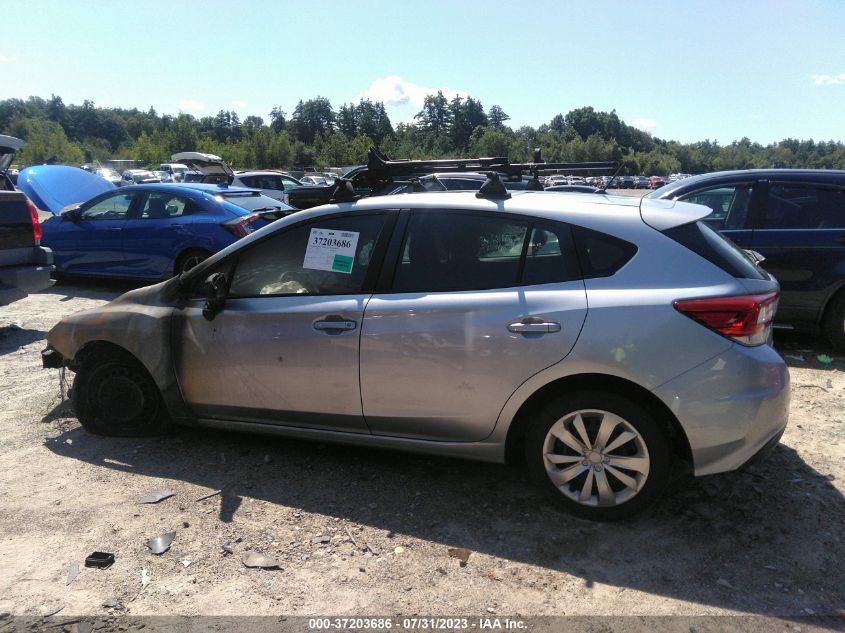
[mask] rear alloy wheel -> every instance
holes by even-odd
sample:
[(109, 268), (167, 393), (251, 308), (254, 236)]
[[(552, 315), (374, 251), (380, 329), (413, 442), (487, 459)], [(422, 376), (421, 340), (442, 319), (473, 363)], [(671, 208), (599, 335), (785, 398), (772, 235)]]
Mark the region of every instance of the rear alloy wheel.
[(170, 420), (157, 386), (145, 368), (136, 360), (126, 353), (110, 352), (93, 355), (84, 361), (77, 374), (73, 390), (74, 407), (80, 422), (85, 429), (94, 434), (125, 437), (157, 435), (170, 429)]
[(670, 456), (667, 442), (660, 427), (639, 404), (622, 396), (598, 392), (581, 392), (555, 400), (545, 407), (529, 431), (526, 444), (528, 463), (533, 478), (546, 488), (571, 513), (584, 518), (599, 520), (617, 520), (636, 514), (652, 503), (664, 489), (668, 481)]
[(175, 268), (175, 275), (179, 275), (190, 270), (212, 255), (208, 252), (200, 249), (194, 249), (182, 254), (179, 259)]

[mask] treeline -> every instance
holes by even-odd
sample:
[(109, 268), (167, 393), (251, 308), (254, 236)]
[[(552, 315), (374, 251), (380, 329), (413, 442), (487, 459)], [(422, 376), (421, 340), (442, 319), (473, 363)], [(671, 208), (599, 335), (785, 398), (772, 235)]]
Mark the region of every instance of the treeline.
[(529, 161), (539, 146), (546, 161), (622, 160), (628, 174), (664, 175), (675, 172), (700, 173), (717, 170), (772, 167), (845, 168), (845, 146), (842, 142), (787, 139), (765, 146), (745, 138), (725, 146), (709, 140), (687, 144), (663, 140), (623, 122), (614, 111), (607, 113), (585, 107), (554, 116), (547, 125), (513, 129), (506, 124), (510, 118), (498, 104), (485, 109), (477, 99), (457, 97), (449, 100), (441, 93), (427, 96), (413, 123), (392, 125), (383, 103), (364, 100), (334, 109), (328, 99), (320, 97), (299, 102), (290, 115), (277, 106), (265, 118), (252, 115), (241, 120), (236, 112), (222, 110), (215, 115), (197, 118), (189, 114), (168, 115), (149, 110), (98, 107), (91, 101), (66, 106), (59, 96), (0, 100), (0, 132), (24, 139), (27, 143), (17, 162), (36, 165), (52, 158), (61, 163), (72, 164), (127, 157), (145, 164), (158, 164), (177, 151), (201, 151), (219, 155), (238, 168), (283, 168), (297, 166), (328, 167), (364, 163), (368, 149), (374, 145), (390, 157), (415, 159), (473, 156), (506, 156), (515, 161)]

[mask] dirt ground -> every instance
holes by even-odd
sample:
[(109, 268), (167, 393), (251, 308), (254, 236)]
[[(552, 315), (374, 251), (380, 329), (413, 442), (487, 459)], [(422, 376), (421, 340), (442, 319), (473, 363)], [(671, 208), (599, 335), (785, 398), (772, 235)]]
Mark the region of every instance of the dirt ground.
[[(46, 331), (64, 315), (98, 305), (120, 294), (127, 286), (89, 283), (57, 287), (0, 308), (0, 429), (0, 613), (39, 617), (61, 609), (63, 614), (300, 615), (348, 614), (691, 615), (760, 614), (790, 618), (809, 615), (845, 615), (845, 358), (824, 364), (816, 356), (830, 352), (823, 341), (791, 335), (775, 340), (792, 369), (792, 413), (783, 442), (766, 460), (744, 471), (679, 483), (653, 511), (633, 521), (602, 525), (572, 518), (547, 503), (519, 470), (502, 466), (204, 430), (184, 430), (172, 436), (145, 440), (95, 437), (83, 431), (62, 397), (58, 370), (41, 370), (40, 355)], [(107, 570), (84, 568), (84, 557), (95, 550), (114, 552), (117, 562)], [(248, 569), (240, 560), (249, 551), (277, 558), (279, 570)], [(147, 550), (147, 539), (172, 531), (176, 534), (170, 550), (158, 557)], [(154, 505), (139, 505), (139, 497), (164, 487), (176, 494)], [(466, 548), (470, 553), (465, 565), (448, 548)], [(80, 574), (67, 585), (69, 566), (79, 564)]]

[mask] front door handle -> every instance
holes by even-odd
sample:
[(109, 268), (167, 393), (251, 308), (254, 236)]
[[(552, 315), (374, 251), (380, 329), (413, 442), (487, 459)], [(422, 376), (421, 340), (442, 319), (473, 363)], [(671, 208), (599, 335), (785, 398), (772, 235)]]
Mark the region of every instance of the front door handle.
[(334, 320), (330, 319), (314, 321), (313, 325), (314, 329), (321, 331), (325, 331), (328, 333), (337, 333), (355, 330), (357, 326), (356, 322), (352, 320), (340, 319)]
[(559, 322), (549, 321), (536, 317), (527, 317), (518, 321), (512, 322), (508, 324), (507, 328), (510, 332), (517, 333), (552, 333), (561, 331), (561, 325)]

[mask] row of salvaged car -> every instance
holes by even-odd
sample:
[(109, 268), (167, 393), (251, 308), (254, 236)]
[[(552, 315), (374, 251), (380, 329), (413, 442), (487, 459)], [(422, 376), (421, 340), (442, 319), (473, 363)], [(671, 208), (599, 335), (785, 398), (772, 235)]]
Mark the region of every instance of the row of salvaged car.
[[(65, 274), (130, 277), (153, 280), (178, 275), (205, 258), (269, 222), (297, 211), (287, 194), (302, 189), (278, 172), (228, 172), (218, 157), (202, 154), (177, 154), (206, 178), (220, 183), (145, 184), (115, 190), (108, 185), (97, 191), (77, 178), (70, 180), (67, 167), (39, 166), (24, 170), (20, 186), (41, 207), (58, 215), (45, 222), (43, 243), (54, 250), (57, 272)], [(841, 349), (845, 342), (845, 173), (833, 170), (744, 170), (682, 178), (651, 193), (647, 197), (697, 202), (712, 209), (706, 223), (765, 260), (763, 266), (781, 282), (780, 324), (789, 327), (820, 329)], [(485, 179), (484, 173), (448, 172), (397, 179), (377, 191), (383, 194), (471, 190), (479, 190)], [(367, 170), (362, 170), (351, 180), (357, 195), (377, 193), (361, 179)], [(525, 189), (530, 183), (528, 177), (504, 181), (509, 190)], [(551, 189), (601, 192), (600, 189), (571, 185)], [(306, 189), (331, 196), (332, 186)], [(64, 192), (42, 192), (45, 187)]]

